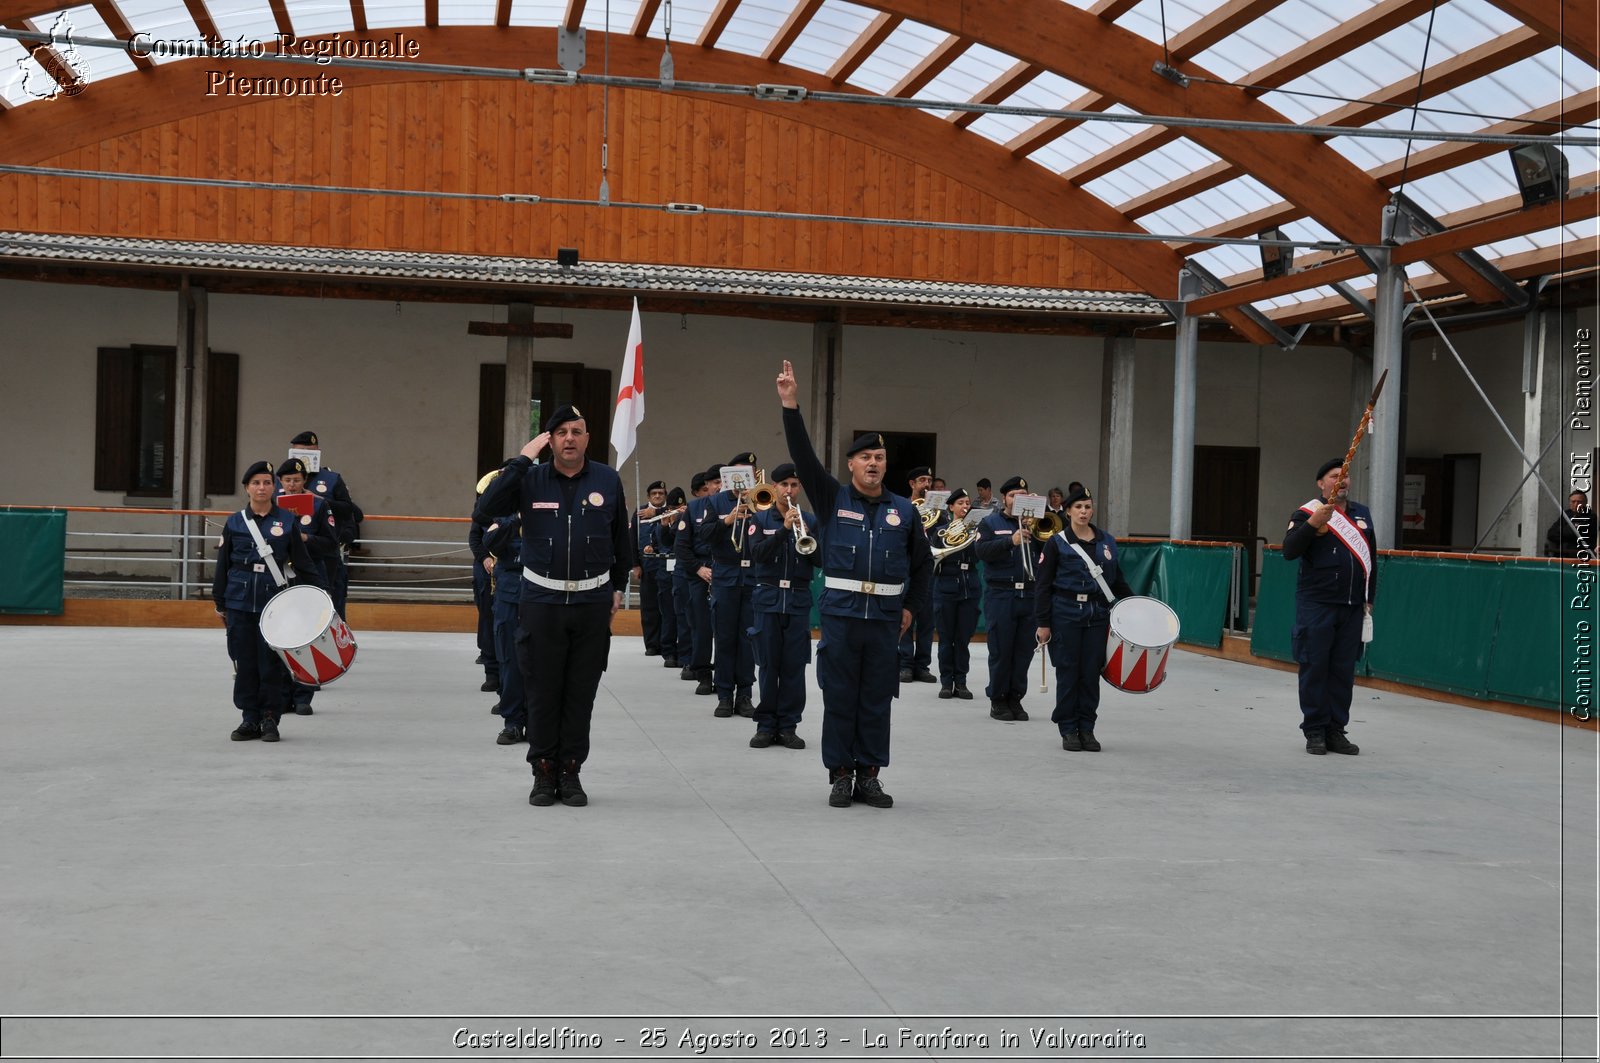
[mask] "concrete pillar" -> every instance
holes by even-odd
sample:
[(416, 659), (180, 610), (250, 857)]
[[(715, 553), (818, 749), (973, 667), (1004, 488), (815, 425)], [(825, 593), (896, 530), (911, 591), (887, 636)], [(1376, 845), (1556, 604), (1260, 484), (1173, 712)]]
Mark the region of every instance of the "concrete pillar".
[[(1525, 317), (1523, 327), (1523, 388), (1524, 408), (1522, 450), (1529, 457), (1540, 455), (1551, 438), (1560, 432), (1570, 435), (1565, 419), (1562, 364), (1561, 318), (1554, 310), (1537, 310)], [(1534, 478), (1524, 480), (1516, 512), (1518, 552), (1525, 557), (1543, 554), (1544, 533), (1559, 513)], [(1567, 491), (1569, 450), (1558, 443), (1539, 464), (1539, 473), (1564, 501)], [(1517, 472), (1527, 472), (1525, 463)]]
[(839, 322), (816, 322), (813, 328), (813, 366), (809, 407), (805, 412), (807, 427), (818, 455), (824, 466), (837, 477), (841, 474), (836, 462), (842, 464), (843, 452), (849, 441), (843, 439), (844, 428), (839, 408), (839, 398), (842, 393), (843, 331)]
[[(1349, 396), (1349, 435), (1353, 436), (1363, 414), (1374, 384), (1373, 364), (1370, 359), (1352, 353)], [(1357, 501), (1364, 501), (1374, 493), (1371, 475), (1371, 460), (1372, 448), (1369, 440), (1361, 446), (1352, 462), (1350, 470), (1351, 494)], [(1390, 382), (1385, 384), (1385, 398), (1379, 401), (1398, 401), (1400, 392), (1397, 386), (1391, 395)], [(1311, 487), (1308, 470), (1306, 486)], [(1336, 456), (1330, 452), (1329, 457)]]
[[(525, 336), (512, 336), (507, 338), (504, 383), (504, 456), (516, 455), (539, 430), (530, 424), (530, 403), (532, 395), (531, 367), (533, 360), (534, 338)], [(508, 323), (515, 325), (533, 324), (535, 312), (534, 305), (526, 303), (513, 303), (508, 305)], [(546, 416), (551, 411), (542, 411)]]
[(1096, 497), (1096, 524), (1117, 536), (1131, 533), (1131, 500), (1133, 496), (1133, 421), (1135, 394), (1134, 338), (1130, 336), (1111, 336), (1106, 338), (1103, 348), (1101, 422), (1102, 430), (1099, 481), (1092, 489)]
[[(1178, 318), (1175, 345), (1169, 538), (1186, 539), (1191, 536), (1196, 403), (1198, 319), (1184, 310)], [(1183, 306), (1201, 294), (1199, 278), (1186, 268), (1179, 273), (1179, 298)]]
[(1376, 406), (1370, 428), (1369, 483), (1365, 498), (1372, 513), (1377, 544), (1380, 549), (1393, 549), (1397, 546), (1404, 456), (1400, 452), (1401, 398), (1403, 391), (1404, 268), (1392, 263), (1388, 251), (1378, 251), (1379, 265), (1374, 302), (1375, 316), (1374, 353), (1372, 372), (1374, 382), (1388, 371), (1383, 394)]
[[(191, 287), (185, 276), (178, 291), (175, 354), (175, 382), (172, 403), (174, 451), (172, 456), (173, 496), (175, 510), (197, 509), (204, 495), (204, 461), (206, 376), (208, 343), (205, 289)], [(173, 521), (173, 533), (177, 536), (173, 580), (178, 600), (194, 598), (188, 584), (200, 579), (204, 537), (190, 538), (203, 527), (202, 519), (178, 514)]]

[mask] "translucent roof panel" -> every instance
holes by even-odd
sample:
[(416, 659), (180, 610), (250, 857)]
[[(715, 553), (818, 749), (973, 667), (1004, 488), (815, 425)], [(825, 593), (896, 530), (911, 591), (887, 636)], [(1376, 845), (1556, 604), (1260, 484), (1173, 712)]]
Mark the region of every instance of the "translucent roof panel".
[(342, 3), (337, 0), (284, 0), (286, 10), (296, 35), (302, 37), (309, 37), (338, 32), (348, 33), (353, 25), (352, 12), (348, 3)]
[(853, 43), (866, 31), (878, 13), (874, 10), (841, 0), (826, 0), (782, 59), (783, 63), (821, 74), (827, 72)]
[(872, 55), (848, 80), (851, 85), (885, 96), (928, 55), (951, 36), (946, 32), (917, 22), (905, 21), (889, 34)]
[[(1009, 97), (999, 102), (1005, 105), (1053, 110), (1063, 109), (1081, 97), (1085, 90), (1080, 86), (1056, 74), (1045, 72), (1038, 75)], [(989, 114), (975, 121), (969, 128), (974, 132), (1003, 144), (1031, 128), (1042, 119), (1034, 116)]]
[[(147, 34), (151, 41), (196, 41), (200, 35), (197, 26), (185, 7), (170, 0), (119, 0), (117, 6), (134, 32)], [(178, 56), (153, 54), (149, 57), (158, 64), (174, 61)], [(349, 22), (349, 8), (345, 5), (346, 26)]]
[(1206, 12), (1206, 5), (1197, 4), (1191, 0), (1142, 0), (1116, 20), (1116, 24), (1158, 44), (1170, 39), (1200, 19)]
[(1092, 191), (1102, 182), (1115, 178), (1117, 187), (1137, 189), (1132, 199), (1168, 184), (1177, 178), (1208, 167), (1218, 160), (1217, 156), (1188, 139), (1180, 138), (1147, 152), (1122, 167), (1112, 175), (1088, 183), (1085, 187)]
[[(515, 26), (550, 26), (558, 24), (564, 18), (566, 5), (564, 0), (513, 0), (508, 23)], [(370, 19), (370, 5), (368, 9)]]
[[(259, 0), (206, 0), (206, 8), (222, 37), (231, 41), (241, 37), (247, 40), (271, 41), (279, 30), (270, 7)], [(369, 4), (367, 10), (370, 26), (374, 7)]]
[[(92, 82), (103, 80), (136, 70), (135, 64), (126, 52), (104, 48), (85, 47), (77, 50), (79, 58), (89, 65), (88, 81)], [(85, 5), (68, 9), (66, 13), (70, 21), (71, 35), (80, 38), (110, 38), (115, 36), (92, 6)], [(59, 32), (54, 28), (58, 16), (53, 14), (32, 20), (36, 28), (47, 33)], [(65, 24), (62, 24), (61, 35), (65, 36)]]
[(977, 96), (991, 84), (1016, 65), (1017, 59), (981, 44), (973, 44), (917, 94), (919, 98), (958, 102), (966, 102)]
[[(1148, 127), (1144, 125), (1091, 120), (1083, 122), (1030, 155), (1032, 159), (1058, 172), (1066, 172), (1115, 147)], [(1106, 109), (1108, 113), (1134, 114), (1131, 109), (1119, 104)]]
[(1483, 203), (1519, 195), (1509, 162), (1504, 155), (1498, 153), (1490, 158), (1476, 160), (1443, 173), (1408, 181), (1404, 193), (1438, 219)]
[(767, 48), (794, 8), (794, 0), (741, 0), (717, 42), (718, 48), (750, 55), (760, 55)]
[[(612, 33), (626, 33), (630, 31), (640, 5), (639, 0), (611, 0), (608, 13), (606, 3), (597, 4), (592, 1), (586, 5), (579, 24), (591, 34), (605, 32), (608, 18)], [(493, 23), (495, 3), (489, 0), (488, 4), (489, 16), (478, 23)], [(590, 56), (597, 54), (594, 50), (600, 46), (602, 42), (590, 39)], [(565, 16), (564, 8), (551, 24), (558, 24)], [(460, 0), (443, 0), (453, 4)]]
[(0, 38), (0, 97), (13, 106), (19, 106), (32, 100), (37, 95), (53, 91), (54, 82), (48, 80), (42, 69), (29, 59), (27, 51), (20, 42), (9, 38)]
[(373, 29), (425, 25), (425, 13), (423, 0), (365, 0), (364, 9), (368, 26)]

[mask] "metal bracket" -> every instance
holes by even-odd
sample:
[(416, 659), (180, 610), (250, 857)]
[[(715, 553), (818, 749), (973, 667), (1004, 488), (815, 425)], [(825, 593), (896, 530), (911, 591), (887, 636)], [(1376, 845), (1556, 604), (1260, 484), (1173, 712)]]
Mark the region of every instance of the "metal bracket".
[(574, 71), (555, 70), (544, 68), (526, 68), (523, 72), (524, 79), (531, 83), (539, 83), (573, 85), (578, 84), (578, 73)]
[[(1300, 337), (1289, 333), (1252, 305), (1247, 304), (1235, 308), (1271, 336), (1274, 342), (1285, 350), (1292, 350), (1297, 344)], [(1199, 294), (1213, 294), (1228, 290), (1220, 278), (1191, 258), (1185, 262), (1184, 270), (1180, 272), (1180, 290), (1182, 290), (1184, 271), (1192, 274), (1194, 283), (1198, 284)]]
[(794, 85), (770, 84), (756, 84), (753, 94), (754, 98), (758, 100), (784, 102), (799, 102), (805, 99), (808, 91), (805, 87)]
[(664, 208), (667, 213), (684, 214), (699, 214), (704, 212), (705, 208), (702, 204), (692, 203), (668, 202)]
[(1371, 302), (1364, 297), (1346, 282), (1340, 281), (1329, 285), (1365, 316), (1369, 319), (1375, 320), (1375, 311)]
[(561, 26), (558, 30), (558, 63), (562, 69), (575, 73), (582, 69), (586, 62), (586, 30), (582, 26), (573, 31)]
[[(1448, 228), (1403, 193), (1396, 192), (1383, 210), (1382, 225), (1383, 243), (1393, 245), (1402, 244), (1421, 237), (1446, 232)], [(1500, 292), (1506, 305), (1519, 308), (1528, 306), (1530, 298), (1525, 290), (1476, 251), (1465, 249), (1454, 253), (1456, 257)]]

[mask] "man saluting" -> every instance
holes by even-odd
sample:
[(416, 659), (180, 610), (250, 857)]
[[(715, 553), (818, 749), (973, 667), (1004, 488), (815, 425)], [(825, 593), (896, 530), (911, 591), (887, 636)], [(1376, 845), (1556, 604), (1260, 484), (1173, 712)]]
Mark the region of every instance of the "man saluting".
[(877, 776), (889, 762), (890, 704), (898, 692), (898, 639), (929, 600), (932, 554), (912, 503), (882, 486), (888, 459), (881, 434), (860, 435), (846, 451), (850, 481), (843, 485), (825, 470), (812, 447), (798, 405), (798, 389), (791, 363), (785, 360), (776, 381), (787, 443), (801, 486), (816, 506), (825, 586), (820, 601), (821, 635), (817, 655), (817, 672), (825, 706), (820, 749), (831, 780), (830, 806), (847, 808), (855, 799), (881, 809), (893, 805)]

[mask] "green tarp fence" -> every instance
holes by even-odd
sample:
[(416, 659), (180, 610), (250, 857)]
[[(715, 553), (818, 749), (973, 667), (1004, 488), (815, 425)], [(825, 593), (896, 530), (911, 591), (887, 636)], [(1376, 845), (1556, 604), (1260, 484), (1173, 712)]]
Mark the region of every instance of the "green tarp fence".
[[(1373, 613), (1375, 637), (1359, 665), (1357, 673), (1463, 695), (1575, 712), (1587, 718), (1593, 708), (1593, 644), (1600, 622), (1600, 595), (1595, 595), (1597, 569), (1549, 560), (1379, 555), (1379, 588)], [(1278, 547), (1264, 552), (1251, 650), (1257, 655), (1290, 662), (1297, 562), (1285, 562)]]
[(61, 615), (64, 607), (64, 576), (67, 514), (62, 511), (13, 509), (0, 511), (0, 614)]

